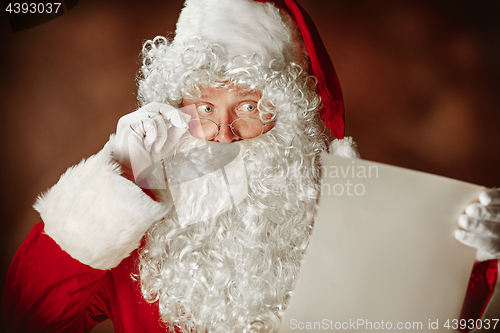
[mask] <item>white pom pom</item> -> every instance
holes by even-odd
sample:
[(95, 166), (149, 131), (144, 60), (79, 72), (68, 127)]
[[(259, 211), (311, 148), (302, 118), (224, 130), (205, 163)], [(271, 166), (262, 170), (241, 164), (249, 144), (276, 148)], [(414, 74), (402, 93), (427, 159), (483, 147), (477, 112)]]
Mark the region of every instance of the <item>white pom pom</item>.
[(329, 151), (335, 156), (350, 158), (361, 158), (357, 148), (357, 144), (353, 141), (352, 137), (345, 137), (342, 139), (336, 139), (331, 142)]

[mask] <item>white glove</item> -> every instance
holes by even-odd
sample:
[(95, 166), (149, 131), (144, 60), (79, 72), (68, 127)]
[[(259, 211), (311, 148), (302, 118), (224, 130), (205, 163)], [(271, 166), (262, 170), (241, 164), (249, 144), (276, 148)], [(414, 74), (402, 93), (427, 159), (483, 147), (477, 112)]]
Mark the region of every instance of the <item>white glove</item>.
[(457, 230), (455, 236), (459, 241), (467, 245), (478, 249), (477, 256), (477, 260), (484, 260), (500, 258), (500, 189), (492, 189), (482, 192), (479, 196), (480, 203), (475, 203), (467, 206), (465, 213), (459, 217), (459, 226), (464, 230)]
[[(191, 117), (187, 114), (166, 104), (154, 102), (148, 104), (136, 111), (128, 114), (120, 118), (118, 122), (115, 141), (115, 145), (113, 149), (113, 155), (115, 159), (127, 168), (132, 168), (134, 179), (137, 183), (148, 175), (141, 175), (142, 172), (149, 168), (154, 170), (154, 165), (164, 159), (178, 142), (183, 134), (188, 130), (188, 123)], [(140, 174), (142, 179), (137, 179)]]

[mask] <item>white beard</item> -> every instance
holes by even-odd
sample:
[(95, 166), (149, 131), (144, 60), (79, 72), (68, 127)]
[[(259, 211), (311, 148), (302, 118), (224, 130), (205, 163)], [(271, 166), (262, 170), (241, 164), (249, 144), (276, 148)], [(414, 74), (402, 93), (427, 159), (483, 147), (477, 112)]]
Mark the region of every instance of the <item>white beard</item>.
[[(187, 332), (273, 332), (279, 328), (283, 312), (287, 305), (308, 243), (314, 217), (316, 212), (319, 189), (319, 154), (324, 147), (320, 139), (314, 140), (304, 134), (282, 135), (286, 131), (297, 130), (278, 126), (256, 139), (241, 141), (241, 146), (248, 184), (248, 196), (240, 203), (228, 210), (219, 209), (219, 214), (204, 221), (188, 225), (180, 223), (175, 210), (151, 228), (146, 235), (146, 244), (140, 252), (140, 276), (143, 295), (150, 302), (158, 302), (162, 320)], [(228, 185), (221, 182), (207, 182), (203, 184), (183, 188), (181, 202), (189, 202), (195, 207), (207, 207), (208, 202)], [(189, 148), (197, 144), (195, 139), (187, 138), (180, 143), (177, 150)]]

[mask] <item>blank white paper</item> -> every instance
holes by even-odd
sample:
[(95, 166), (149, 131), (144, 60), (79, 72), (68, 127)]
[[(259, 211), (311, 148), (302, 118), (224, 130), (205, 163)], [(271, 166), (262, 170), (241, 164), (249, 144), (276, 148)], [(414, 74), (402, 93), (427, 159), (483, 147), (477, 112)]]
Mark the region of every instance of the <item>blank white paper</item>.
[(310, 244), (289, 306), (285, 314), (280, 332), (365, 331), (402, 331), (439, 332), (453, 332), (444, 326), (447, 320), (459, 319), (460, 313), (476, 251), (454, 240), (453, 232), (458, 228), (457, 219), (468, 204), (476, 200), (483, 187), (451, 179), (383, 164), (324, 155), (322, 189), (319, 208)]

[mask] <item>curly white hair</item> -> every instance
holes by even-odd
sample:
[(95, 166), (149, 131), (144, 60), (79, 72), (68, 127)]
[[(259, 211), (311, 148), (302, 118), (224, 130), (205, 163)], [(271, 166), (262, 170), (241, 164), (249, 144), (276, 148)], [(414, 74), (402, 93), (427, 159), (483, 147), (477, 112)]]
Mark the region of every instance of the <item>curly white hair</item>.
[[(158, 302), (162, 320), (183, 332), (271, 332), (277, 329), (291, 293), (309, 237), (316, 209), (319, 190), (319, 154), (327, 148), (327, 137), (323, 134), (318, 110), (321, 101), (315, 92), (315, 81), (299, 64), (274, 61), (266, 63), (258, 55), (229, 58), (223, 47), (195, 37), (176, 45), (161, 36), (145, 43), (143, 50), (143, 63), (139, 85), (139, 99), (142, 104), (157, 101), (179, 107), (185, 97), (193, 98), (200, 95), (200, 87), (225, 88), (237, 87), (263, 92), (258, 107), (262, 115), (271, 113), (277, 120), (273, 129), (257, 138), (240, 142), (248, 180), (249, 194), (245, 200), (230, 210), (208, 220), (187, 226), (181, 225), (174, 211), (150, 228), (146, 235), (146, 242), (140, 253), (140, 281), (144, 298), (150, 302)], [(198, 194), (199, 188), (186, 189), (184, 200), (204, 200)], [(179, 150), (196, 144), (195, 139), (188, 137), (179, 142)], [(213, 184), (206, 184), (205, 193), (211, 193)]]

